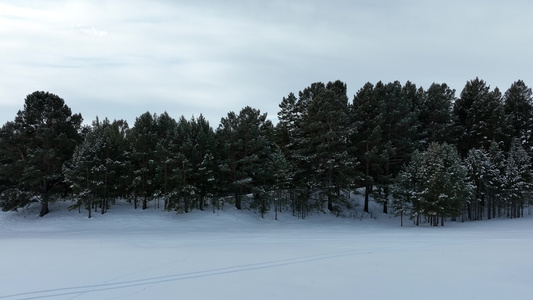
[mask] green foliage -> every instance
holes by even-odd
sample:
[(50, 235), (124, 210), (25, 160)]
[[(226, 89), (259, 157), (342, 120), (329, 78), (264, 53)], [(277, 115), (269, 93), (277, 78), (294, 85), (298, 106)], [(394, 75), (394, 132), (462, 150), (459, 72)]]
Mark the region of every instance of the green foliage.
[(405, 214), (410, 208), (412, 217), (418, 218), (422, 215), (429, 217), (434, 225), (438, 224), (438, 217), (442, 218), (442, 225), (444, 221), (444, 217), (458, 217), (461, 213), (461, 206), (464, 200), (468, 198), (470, 188), (467, 179), (467, 175), (457, 151), (453, 145), (432, 143), (424, 153), (415, 152), (410, 163), (404, 167), (397, 177), (393, 194), (397, 198), (394, 203), (395, 208), (398, 209), (400, 214)]
[(216, 132), (218, 142), (223, 166), (220, 170), (224, 173), (222, 179), (228, 188), (226, 192), (233, 194), (235, 201), (235, 206), (238, 210), (242, 208), (242, 197), (253, 192), (252, 189), (267, 183), (269, 175), (266, 163), (275, 149), (272, 141), (273, 129), (272, 123), (268, 120), (266, 114), (261, 114), (259, 110), (248, 107), (244, 107), (238, 115), (233, 112), (228, 113), (227, 117), (222, 119), (219, 127)]
[(175, 120), (166, 113), (159, 115), (147, 112), (138, 117), (131, 130), (125, 121), (96, 120), (92, 125), (81, 128), (81, 115), (72, 114), (62, 99), (50, 93), (36, 92), (26, 98), (24, 109), (0, 129), (0, 205), (3, 210), (15, 210), (33, 201), (43, 202), (42, 216), (47, 212), (47, 202), (68, 195), (77, 201), (73, 208), (104, 211), (118, 198), (125, 198), (137, 205), (141, 200), (143, 210), (150, 203), (160, 209), (160, 200), (164, 200), (163, 209), (184, 212), (194, 209), (203, 210), (209, 205), (222, 210), (225, 201), (233, 201), (237, 208), (252, 208), (263, 214), (274, 208), (276, 213), (291, 209), (294, 215), (304, 217), (310, 212), (327, 210), (336, 214), (346, 208), (349, 192), (363, 187), (365, 191), (364, 211), (369, 212), (369, 200), (372, 194), (387, 214), (390, 203), (396, 214), (414, 216), (418, 222), (423, 215), (436, 225), (436, 216), (453, 219), (459, 215), (471, 220), (500, 216), (519, 217), (531, 194), (531, 167), (533, 110), (531, 89), (519, 80), (502, 96), (498, 88), (492, 90), (484, 81), (476, 78), (465, 85), (458, 100), (454, 91), (445, 84), (433, 84), (426, 90), (410, 82), (366, 83), (355, 95), (351, 104), (348, 100), (346, 84), (340, 81), (313, 83), (297, 94), (291, 93), (281, 101), (276, 127), (258, 110), (247, 106), (238, 113), (229, 112), (215, 132), (204, 117)]
[(505, 93), (503, 97), (505, 115), (510, 126), (511, 136), (519, 140), (521, 144), (531, 158), (533, 154), (533, 97), (531, 88), (527, 87), (522, 80), (518, 80), (512, 84), (512, 85)]
[(66, 193), (68, 188), (64, 183), (62, 169), (63, 163), (70, 159), (76, 146), (81, 140), (80, 132), (82, 119), (81, 114), (73, 114), (62, 98), (50, 93), (37, 91), (27, 96), (25, 100), (24, 109), (18, 112), (14, 121), (6, 123), (2, 128), (0, 135), (2, 142), (0, 146), (0, 155), (2, 162), (2, 167), (0, 173), (0, 179), (7, 184), (4, 188), (11, 190), (0, 203), (3, 210), (15, 210), (26, 205), (31, 199), (38, 199), (42, 204), (41, 217), (48, 213), (48, 202), (52, 201)]
[(462, 157), (466, 157), (469, 149), (476, 148), (481, 148), (488, 149), (492, 142), (505, 142), (508, 146), (508, 126), (505, 117), (502, 96), (498, 88), (491, 91), (489, 86), (482, 80), (477, 78), (468, 82), (462, 92), (460, 97), (454, 104), (453, 111), (455, 136), (458, 150)]

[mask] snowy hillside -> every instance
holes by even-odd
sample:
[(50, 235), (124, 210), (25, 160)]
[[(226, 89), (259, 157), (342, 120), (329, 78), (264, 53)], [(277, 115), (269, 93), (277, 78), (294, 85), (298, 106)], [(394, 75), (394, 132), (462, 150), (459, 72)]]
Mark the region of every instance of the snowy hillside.
[(399, 227), (399, 220), (380, 215), (377, 219), (342, 219), (327, 215), (312, 214), (303, 221), (284, 214), (275, 222), (270, 214), (264, 220), (252, 212), (229, 210), (217, 213), (196, 211), (189, 214), (164, 213), (154, 209), (134, 210), (126, 204), (114, 206), (104, 215), (96, 214), (92, 219), (54, 204), (50, 213), (42, 218), (37, 217), (40, 208), (33, 206), (16, 213), (0, 213), (0, 246), (2, 257), (0, 261), (0, 299), (341, 299), (531, 299), (533, 295), (533, 218), (460, 223), (447, 222), (446, 227), (413, 226)]

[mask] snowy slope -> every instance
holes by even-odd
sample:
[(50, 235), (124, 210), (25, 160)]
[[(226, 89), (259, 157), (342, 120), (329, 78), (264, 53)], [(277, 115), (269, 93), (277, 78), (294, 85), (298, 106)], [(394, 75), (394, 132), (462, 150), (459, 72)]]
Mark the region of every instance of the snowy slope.
[(386, 216), (363, 220), (341, 219), (326, 215), (312, 215), (303, 220), (284, 214), (276, 222), (270, 214), (264, 219), (248, 211), (204, 212), (197, 211), (181, 215), (154, 210), (133, 210), (129, 205), (115, 206), (104, 215), (97, 214), (89, 220), (84, 213), (69, 212), (62, 208), (65, 204), (54, 204), (50, 214), (42, 218), (37, 217), (39, 207), (31, 207), (17, 213), (0, 213), (0, 299), (388, 299), (533, 299), (533, 218), (462, 223), (448, 223), (446, 227), (399, 227), (399, 221)]

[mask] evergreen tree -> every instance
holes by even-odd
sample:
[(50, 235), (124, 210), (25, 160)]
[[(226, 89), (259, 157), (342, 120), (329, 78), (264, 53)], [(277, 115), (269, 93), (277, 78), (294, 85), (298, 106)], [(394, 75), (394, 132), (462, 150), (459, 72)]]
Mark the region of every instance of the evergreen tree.
[(533, 157), (533, 100), (531, 88), (527, 87), (522, 80), (518, 80), (512, 84), (512, 85), (505, 93), (503, 97), (504, 101), (504, 109), (507, 119), (512, 131), (511, 135), (518, 139), (530, 157)]
[(65, 178), (65, 182), (70, 185), (72, 196), (76, 203), (68, 209), (73, 209), (77, 208), (81, 212), (82, 207), (88, 211), (88, 218), (92, 218), (92, 210), (94, 195), (94, 190), (96, 185), (93, 174), (93, 168), (96, 163), (95, 145), (101, 144), (94, 133), (92, 127), (87, 127), (84, 141), (76, 147), (71, 160), (67, 161), (63, 167), (63, 171)]
[(491, 187), (497, 183), (498, 177), (500, 174), (499, 170), (492, 160), (490, 153), (483, 149), (470, 149), (466, 158), (465, 163), (468, 177), (473, 189), (470, 201), (464, 204), (464, 210), (465, 208), (469, 220), (480, 220), (484, 217), (485, 207), (488, 207), (488, 214), (490, 219), (491, 200), (493, 201), (491, 190)]
[(1, 132), (0, 159), (2, 159), (2, 168), (0, 176), (10, 190), (8, 198), (5, 191), (1, 204), (3, 210), (15, 210), (26, 205), (31, 199), (39, 199), (41, 206), (40, 216), (46, 215), (49, 211), (48, 203), (66, 192), (68, 188), (64, 183), (62, 169), (63, 164), (70, 159), (76, 146), (81, 140), (80, 134), (82, 118), (80, 114), (73, 114), (62, 98), (50, 93), (37, 91), (27, 96), (25, 100), (24, 109), (18, 112), (15, 120), (4, 125)]
[(419, 96), (411, 93), (415, 87), (413, 83), (408, 82), (403, 88), (398, 81), (385, 85), (383, 92), (378, 92), (378, 101), (383, 102), (382, 106), (384, 109), (384, 123), (383, 127), (384, 131), (383, 152), (385, 155), (385, 161), (382, 175), (378, 177), (378, 186), (383, 192), (381, 199), (383, 206), (383, 212), (388, 214), (389, 188), (404, 162), (408, 161), (411, 154), (417, 147), (418, 133), (418, 112), (415, 107), (415, 103), (419, 101)]
[(351, 179), (356, 162), (348, 155), (348, 138), (350, 132), (348, 98), (346, 94), (346, 85), (339, 81), (328, 83), (322, 91), (314, 93), (314, 98), (310, 100), (302, 125), (305, 144), (300, 145), (302, 153), (308, 162), (307, 175), (310, 186), (317, 188), (319, 194), (324, 195), (327, 200), (327, 207), (329, 211), (334, 211), (334, 207), (342, 199), (341, 190), (351, 187)]
[(198, 119), (193, 118), (190, 122), (191, 126), (191, 136), (192, 144), (191, 163), (193, 171), (192, 174), (192, 180), (195, 190), (197, 208), (204, 211), (204, 208), (206, 197), (213, 197), (215, 190), (214, 179), (215, 181), (216, 164), (214, 154), (216, 145), (214, 132), (208, 121), (201, 114)]
[(379, 188), (375, 196), (383, 205), (383, 211), (387, 213), (389, 193), (389, 187), (392, 183), (402, 164), (406, 161), (417, 146), (418, 112), (416, 105), (420, 100), (419, 90), (417, 93), (416, 86), (409, 82), (403, 88), (398, 81), (387, 84), (379, 82), (374, 86), (368, 83), (356, 94), (353, 105), (354, 113), (354, 122), (358, 127), (354, 140), (357, 150), (356, 154), (359, 158), (364, 176), (363, 184), (365, 188), (365, 200), (364, 211), (368, 212), (368, 199), (373, 187)]
[(181, 116), (177, 125), (177, 136), (176, 145), (178, 145), (178, 149), (176, 155), (176, 167), (174, 170), (174, 175), (176, 179), (176, 203), (174, 203), (175, 209), (179, 212), (183, 212), (187, 213), (191, 210), (194, 199), (195, 189), (193, 179), (193, 172), (194, 172), (192, 160), (194, 156), (194, 143), (192, 137), (192, 129), (191, 122), (187, 120), (184, 116)]
[(421, 215), (427, 216), (431, 224), (437, 226), (440, 218), (440, 223), (443, 227), (446, 216), (454, 218), (460, 215), (462, 202), (469, 196), (470, 188), (468, 184), (466, 171), (462, 165), (461, 160), (454, 146), (446, 144), (440, 144), (432, 143), (425, 152), (421, 153), (415, 152), (410, 163), (401, 171), (397, 177), (394, 193), (398, 198), (393, 205), (398, 209), (400, 214), (403, 214), (407, 208), (412, 209), (411, 216), (416, 218), (416, 224), (419, 225)]
[(410, 163), (403, 165), (402, 169), (395, 178), (395, 183), (392, 187), (392, 196), (393, 194), (392, 206), (396, 216), (400, 216), (401, 227), (403, 224), (403, 216), (408, 215), (413, 218), (416, 217), (418, 221), (418, 216), (422, 213), (422, 209), (418, 200), (418, 195), (421, 191), (422, 187), (422, 183), (418, 175), (419, 170), (418, 169), (422, 164), (421, 159), (422, 157), (418, 151), (416, 151), (412, 154)]
[(156, 208), (159, 208), (159, 199), (163, 199), (164, 203), (163, 206), (165, 210), (170, 210), (169, 206), (177, 184), (176, 176), (174, 171), (177, 167), (176, 155), (179, 150), (177, 143), (177, 122), (165, 112), (159, 116), (155, 116), (155, 130), (157, 138), (156, 137), (155, 154), (155, 176), (154, 178), (155, 192), (154, 196), (157, 196)]
[(512, 141), (511, 147), (508, 153), (504, 173), (504, 195), (503, 199), (507, 209), (507, 216), (511, 218), (523, 217), (523, 209), (526, 204), (528, 204), (531, 194), (532, 185), (531, 160), (517, 138)]
[(463, 90), (459, 99), (454, 103), (453, 112), (455, 124), (455, 132), (457, 140), (457, 147), (462, 157), (466, 157), (469, 149), (476, 148), (481, 148), (488, 149), (491, 142), (500, 142), (505, 141), (506, 137), (507, 127), (503, 108), (503, 104), (501, 94), (497, 88), (491, 91), (484, 81), (477, 78), (468, 82)]
[(124, 165), (126, 158), (124, 154), (127, 149), (126, 137), (126, 133), (128, 126), (126, 122), (122, 120), (110, 122), (107, 118), (100, 122), (97, 118), (87, 130), (83, 141), (76, 148), (73, 156), (71, 160), (64, 164), (63, 169), (66, 180), (71, 186), (74, 197), (78, 202), (70, 208), (79, 208), (83, 207), (89, 210), (89, 219), (91, 216), (91, 208), (97, 209), (95, 201), (100, 200), (100, 206), (102, 215), (109, 206), (109, 199), (113, 200), (122, 195), (125, 185), (122, 181), (126, 172)]
[(127, 137), (130, 147), (129, 151), (131, 166), (132, 169), (130, 171), (132, 176), (131, 189), (134, 199), (134, 207), (137, 208), (137, 201), (138, 197), (142, 197), (142, 209), (146, 209), (148, 202), (156, 192), (157, 188), (154, 181), (155, 177), (156, 167), (155, 163), (157, 159), (156, 154), (157, 139), (156, 120), (157, 116), (147, 112), (136, 118), (134, 125), (128, 133)]
[(273, 145), (272, 141), (273, 127), (272, 123), (266, 119), (267, 114), (261, 114), (259, 110), (248, 107), (244, 107), (237, 116), (234, 112), (230, 112), (226, 118), (222, 118), (221, 123), (216, 133), (223, 157), (222, 156), (224, 166), (221, 171), (225, 172), (225, 181), (230, 188), (235, 200), (235, 206), (238, 210), (242, 208), (242, 197), (247, 194), (252, 193), (252, 189), (262, 186), (262, 179), (265, 175), (263, 165), (266, 159), (273, 151)]
[(383, 166), (386, 161), (386, 157), (381, 146), (383, 145), (384, 137), (383, 129), (385, 120), (384, 108), (380, 106), (382, 102), (377, 101), (375, 89), (382, 89), (383, 84), (379, 82), (375, 86), (370, 83), (366, 83), (356, 94), (353, 101), (352, 110), (352, 123), (358, 129), (352, 134), (353, 156), (357, 157), (362, 175), (361, 183), (364, 188), (364, 206), (363, 211), (369, 213), (369, 198), (376, 180), (377, 176), (383, 174)]
[(451, 89), (445, 84), (439, 84), (433, 83), (423, 94), (419, 109), (420, 131), (420, 144), (425, 149), (431, 143), (435, 142), (437, 143), (452, 142), (451, 137), (452, 113), (451, 115), (452, 106), (455, 100), (455, 90)]

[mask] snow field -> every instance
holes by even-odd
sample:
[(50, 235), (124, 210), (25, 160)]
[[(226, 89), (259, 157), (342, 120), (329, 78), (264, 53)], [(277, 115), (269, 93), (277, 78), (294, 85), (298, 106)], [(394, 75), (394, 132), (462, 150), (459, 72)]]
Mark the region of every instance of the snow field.
[(533, 218), (460, 223), (447, 223), (445, 227), (399, 227), (399, 220), (382, 215), (376, 219), (353, 220), (336, 218), (329, 215), (312, 215), (302, 221), (284, 213), (277, 222), (268, 214), (265, 219), (248, 211), (201, 212), (180, 215), (153, 210), (134, 210), (129, 205), (114, 206), (104, 215), (97, 214), (91, 219), (74, 211), (68, 212), (59, 204), (53, 204), (51, 213), (43, 218), (37, 217), (39, 207), (31, 207), (17, 213), (0, 213), (0, 299), (419, 299), (423, 297), (434, 299), (531, 299), (533, 295)]

